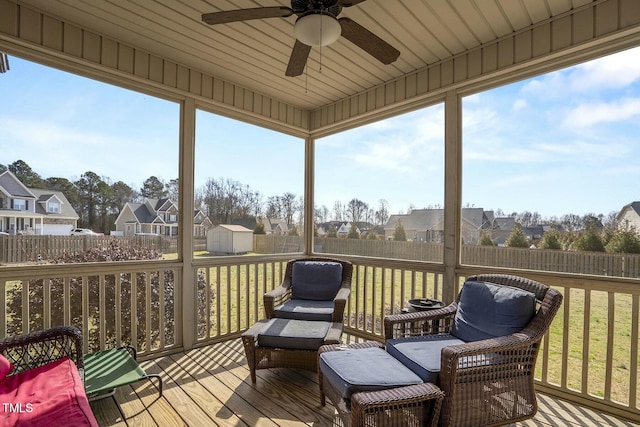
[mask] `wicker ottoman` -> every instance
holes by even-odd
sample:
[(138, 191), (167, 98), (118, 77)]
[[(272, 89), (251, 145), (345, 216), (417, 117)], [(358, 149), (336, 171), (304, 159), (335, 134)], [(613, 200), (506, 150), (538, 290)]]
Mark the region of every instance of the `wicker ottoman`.
[(252, 383), (256, 384), (256, 369), (283, 368), (302, 369), (317, 372), (318, 355), (318, 347), (327, 344), (339, 344), (344, 325), (340, 323), (273, 318), (259, 321), (241, 335), (247, 361), (250, 369)]
[(326, 395), (337, 410), (343, 425), (353, 427), (376, 426), (437, 426), (444, 393), (434, 384), (424, 383), (410, 370), (384, 351), (382, 345), (376, 342), (366, 342), (348, 345), (324, 345), (318, 350), (319, 367), (318, 372), (320, 389), (321, 405), (325, 406)]

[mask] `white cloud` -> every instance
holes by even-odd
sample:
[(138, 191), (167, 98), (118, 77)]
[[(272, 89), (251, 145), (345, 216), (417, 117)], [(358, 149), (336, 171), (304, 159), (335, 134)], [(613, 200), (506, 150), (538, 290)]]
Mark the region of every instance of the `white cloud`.
[(625, 87), (640, 79), (640, 48), (634, 48), (585, 63), (574, 68), (574, 72), (570, 73), (570, 78), (572, 89), (579, 91), (584, 92), (596, 89), (615, 89)]
[(533, 79), (522, 86), (522, 93), (530, 96), (534, 96), (546, 99), (567, 99), (576, 94), (586, 94), (593, 95), (601, 91), (624, 88), (640, 80), (640, 48), (634, 48), (591, 61), (571, 68), (549, 73)]
[(512, 110), (518, 111), (526, 109), (528, 106), (528, 102), (524, 99), (520, 98), (515, 101), (512, 108), (514, 109)]
[(602, 102), (594, 104), (582, 104), (570, 110), (563, 119), (563, 125), (570, 128), (577, 127), (589, 127), (601, 123), (605, 123), (618, 122), (630, 120), (637, 116), (640, 116), (640, 98), (623, 98), (607, 102)]

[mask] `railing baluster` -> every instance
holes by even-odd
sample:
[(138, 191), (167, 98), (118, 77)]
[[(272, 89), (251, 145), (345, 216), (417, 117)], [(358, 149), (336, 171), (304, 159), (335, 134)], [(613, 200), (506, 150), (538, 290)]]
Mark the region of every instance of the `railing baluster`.
[[(30, 317), (29, 308), (30, 304), (29, 291), (29, 280), (22, 280), (22, 299), (23, 303), (22, 308), (22, 328), (23, 334), (27, 334), (30, 330), (29, 321)], [(24, 303), (26, 300), (26, 304)]]
[(51, 327), (51, 279), (42, 279), (43, 289), (43, 328), (47, 329)]
[(122, 315), (121, 317), (122, 309), (122, 277), (120, 273), (116, 273), (114, 283), (115, 288), (114, 291), (115, 292), (114, 299), (115, 335), (115, 346), (118, 347), (122, 346), (122, 340), (121, 342), (122, 332)]
[(158, 314), (159, 340), (159, 349), (164, 349), (166, 344), (165, 339), (166, 328), (165, 319), (165, 296), (166, 278), (167, 270), (159, 270), (158, 299), (159, 297), (158, 305), (159, 309)]
[(611, 399), (611, 387), (613, 371), (614, 344), (615, 318), (615, 292), (608, 292), (608, 297), (607, 336), (605, 374), (605, 379), (604, 396), (607, 401)]
[(130, 312), (131, 320), (130, 318), (131, 330), (131, 344), (136, 350), (140, 350), (137, 341), (137, 279), (138, 273), (131, 273), (130, 284), (131, 291), (130, 296), (130, 305), (131, 307)]
[(102, 273), (99, 277), (99, 311), (98, 315), (99, 319), (100, 349), (101, 350), (105, 349), (106, 345), (106, 324), (107, 320), (106, 315), (106, 292), (105, 277)]
[(628, 387), (629, 391), (629, 408), (636, 408), (637, 396), (638, 364), (638, 347), (639, 333), (638, 328), (640, 304), (640, 299), (639, 295), (635, 294), (632, 297), (631, 335), (630, 340), (631, 349), (630, 350), (630, 374)]
[[(589, 393), (589, 366), (590, 330), (591, 308), (591, 290), (588, 289), (584, 291), (584, 304), (583, 327), (582, 365), (583, 366), (582, 373), (582, 386), (581, 391), (584, 395)], [(568, 326), (565, 325), (565, 330), (568, 330)], [(565, 304), (565, 310), (569, 309)]]
[(151, 333), (151, 329), (152, 291), (153, 282), (152, 279), (152, 271), (146, 271), (144, 275), (145, 279), (145, 343), (145, 348), (144, 352), (147, 353), (151, 351), (152, 346)]
[(82, 306), (81, 314), (82, 320), (83, 349), (85, 353), (89, 352), (89, 310), (89, 280), (88, 276), (81, 276), (80, 281), (81, 279)]

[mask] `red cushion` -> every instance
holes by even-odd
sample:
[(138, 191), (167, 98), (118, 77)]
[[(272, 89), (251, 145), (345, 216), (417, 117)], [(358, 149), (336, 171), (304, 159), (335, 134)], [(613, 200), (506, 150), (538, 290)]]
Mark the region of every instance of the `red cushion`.
[(3, 356), (5, 355), (0, 354), (0, 381), (4, 379), (6, 376), (13, 368), (12, 364)]
[(84, 386), (74, 363), (68, 358), (64, 358), (57, 361), (7, 377), (0, 382), (0, 400), (3, 404), (2, 426), (50, 426), (54, 424), (67, 427), (76, 426), (99, 426), (92, 412), (84, 390)]

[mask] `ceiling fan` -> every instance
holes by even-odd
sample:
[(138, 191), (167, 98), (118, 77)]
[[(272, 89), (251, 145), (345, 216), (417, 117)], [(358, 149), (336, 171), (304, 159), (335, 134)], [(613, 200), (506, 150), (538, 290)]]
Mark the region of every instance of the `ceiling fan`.
[(365, 51), (384, 64), (390, 64), (398, 58), (400, 52), (385, 41), (354, 21), (346, 17), (338, 18), (344, 7), (352, 7), (367, 0), (291, 0), (291, 7), (282, 6), (253, 8), (207, 13), (202, 15), (202, 19), (206, 24), (214, 25), (249, 20), (281, 17), (286, 18), (294, 14), (298, 16), (294, 28), (294, 34), (296, 39), (286, 72), (286, 76), (300, 76), (303, 72), (312, 46), (326, 46), (336, 41), (341, 35)]

